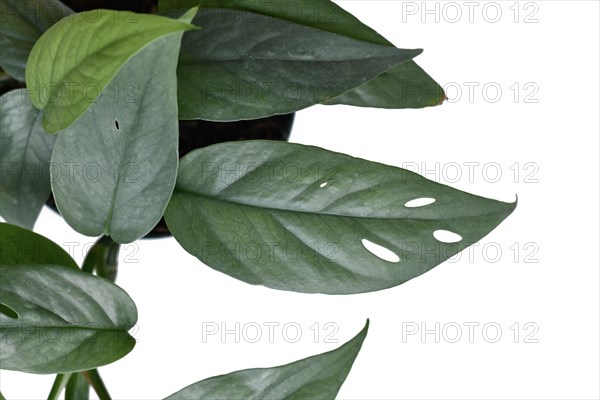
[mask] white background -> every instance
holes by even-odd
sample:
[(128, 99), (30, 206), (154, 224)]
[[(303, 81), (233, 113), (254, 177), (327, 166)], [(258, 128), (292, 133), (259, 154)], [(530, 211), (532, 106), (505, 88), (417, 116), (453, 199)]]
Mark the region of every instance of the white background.
[[(416, 61), (447, 89), (450, 100), (440, 107), (421, 110), (381, 110), (316, 106), (299, 113), (291, 140), (397, 166), (417, 165), (426, 176), (465, 191), (510, 202), (519, 195), (517, 211), (472, 250), (399, 287), (370, 294), (347, 296), (303, 295), (250, 286), (208, 268), (183, 251), (174, 240), (142, 241), (122, 249), (118, 282), (138, 304), (137, 347), (125, 358), (100, 370), (115, 400), (161, 398), (195, 381), (239, 369), (278, 365), (335, 348), (337, 344), (324, 342), (324, 324), (330, 322), (340, 328), (334, 336), (341, 344), (356, 334), (370, 317), (372, 327), (353, 369), (339, 395), (339, 399), (599, 399), (599, 197), (599, 3), (595, 1), (545, 1), (525, 2), (501, 1), (496, 3), (503, 15), (494, 24), (496, 6), (480, 2), (469, 21), (469, 8), (462, 2), (438, 4), (439, 23), (434, 13), (421, 22), (424, 4), (395, 1), (345, 1), (340, 4), (400, 47), (426, 49)], [(8, 399), (46, 398), (53, 377), (1, 371), (1, 389)], [(280, 322), (271, 344), (266, 325), (259, 343), (236, 342), (234, 335), (201, 338), (206, 322), (225, 323), (230, 330), (236, 324)], [(76, 234), (53, 213), (45, 209), (35, 229), (59, 243), (78, 242), (74, 257), (82, 261), (82, 245), (94, 241)], [(407, 327), (434, 329), (439, 322), (439, 344), (434, 334), (405, 336)], [(287, 323), (298, 323), (303, 335), (296, 344), (292, 328), (286, 337), (280, 328)], [(314, 343), (314, 324), (319, 322), (321, 337)], [(454, 24), (456, 6), (462, 11), (462, 19)], [(478, 323), (470, 339), (467, 323)], [(462, 337), (455, 344), (456, 326), (461, 327)], [(470, 177), (467, 163), (477, 163)], [(469, 98), (469, 83), (478, 84)], [(523, 22), (533, 12), (535, 23)], [(494, 103), (498, 86), (503, 94)], [(434, 9), (436, 2), (427, 1), (427, 8)], [(515, 23), (515, 8), (521, 10)]]

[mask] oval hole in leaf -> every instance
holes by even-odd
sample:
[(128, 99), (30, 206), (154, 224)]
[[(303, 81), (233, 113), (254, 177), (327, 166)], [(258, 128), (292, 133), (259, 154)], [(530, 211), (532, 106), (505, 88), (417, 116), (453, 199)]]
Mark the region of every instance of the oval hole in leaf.
[(0, 314), (2, 314), (12, 319), (18, 319), (19, 317), (17, 313), (12, 309), (6, 305), (1, 303), (0, 304)]
[(362, 244), (365, 248), (367, 250), (374, 255), (384, 260), (389, 262), (396, 263), (400, 261), (400, 258), (392, 251), (382, 246), (372, 242), (366, 239), (362, 239)]
[(320, 184), (320, 188), (323, 188), (327, 186), (328, 184), (328, 182), (325, 182)]
[(437, 200), (434, 198), (419, 198), (417, 199), (411, 200), (405, 203), (405, 207), (409, 208), (413, 208), (422, 207), (429, 205), (435, 202)]
[(453, 232), (445, 230), (437, 230), (433, 232), (433, 236), (439, 241), (445, 243), (456, 243), (461, 241), (463, 237)]

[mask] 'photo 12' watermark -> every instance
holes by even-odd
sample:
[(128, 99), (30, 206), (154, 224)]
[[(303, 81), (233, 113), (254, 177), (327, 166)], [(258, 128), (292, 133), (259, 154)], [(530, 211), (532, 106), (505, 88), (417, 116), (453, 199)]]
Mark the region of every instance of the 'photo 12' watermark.
[(465, 23), (483, 23), (494, 24), (504, 21), (520, 24), (536, 24), (540, 22), (540, 3), (531, 1), (402, 1), (401, 18), (403, 23), (413, 22), (424, 23), (446, 23), (450, 24)]
[(435, 322), (431, 323), (423, 322), (403, 322), (401, 330), (402, 343), (475, 343), (479, 342), (493, 344), (501, 342), (507, 342), (529, 344), (535, 344), (539, 343), (538, 335), (540, 328), (538, 324), (534, 322), (516, 322), (509, 324), (503, 324), (491, 321), (485, 322), (471, 322)]
[(202, 343), (273, 343), (277, 342), (288, 343), (310, 342), (317, 343), (339, 343), (337, 336), (339, 329), (338, 324), (333, 322), (325, 322), (301, 323), (292, 321), (280, 322), (271, 321), (259, 322), (225, 322), (207, 321), (202, 323), (201, 334)]

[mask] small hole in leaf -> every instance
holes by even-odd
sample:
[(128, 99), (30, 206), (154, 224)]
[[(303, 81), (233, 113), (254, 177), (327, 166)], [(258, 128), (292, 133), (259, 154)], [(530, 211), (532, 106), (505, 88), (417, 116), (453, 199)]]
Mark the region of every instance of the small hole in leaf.
[(115, 126), (118, 131), (120, 129), (119, 124), (117, 120), (115, 120)]
[(328, 184), (328, 182), (325, 182), (320, 184), (320, 188), (323, 188), (327, 186)]
[(410, 208), (424, 207), (433, 203), (437, 200), (433, 198), (419, 198), (417, 199), (411, 200), (406, 203), (405, 202), (405, 207)]
[(445, 230), (437, 230), (433, 232), (433, 236), (439, 241), (445, 243), (456, 243), (461, 241), (463, 237), (453, 232)]
[(362, 239), (362, 244), (365, 248), (367, 250), (374, 255), (384, 260), (389, 262), (396, 263), (400, 261), (400, 258), (392, 251), (380, 245), (374, 243), (366, 239)]
[(12, 319), (18, 319), (19, 317), (17, 313), (14, 310), (7, 306), (1, 303), (0, 304), (0, 314), (2, 314)]

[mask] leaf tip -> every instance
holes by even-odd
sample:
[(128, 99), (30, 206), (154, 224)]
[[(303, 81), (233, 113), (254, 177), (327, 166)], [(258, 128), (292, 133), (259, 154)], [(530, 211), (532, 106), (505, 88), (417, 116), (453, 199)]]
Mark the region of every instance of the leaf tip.
[(355, 339), (357, 339), (361, 341), (362, 343), (366, 337), (368, 333), (370, 325), (370, 320), (368, 317), (363, 328), (355, 337)]
[(201, 29), (200, 28), (192, 24), (193, 19), (194, 19), (198, 12), (200, 7), (199, 3), (197, 6), (191, 8), (182, 15), (178, 20), (187, 24), (191, 26), (187, 29), (189, 30), (198, 29)]

